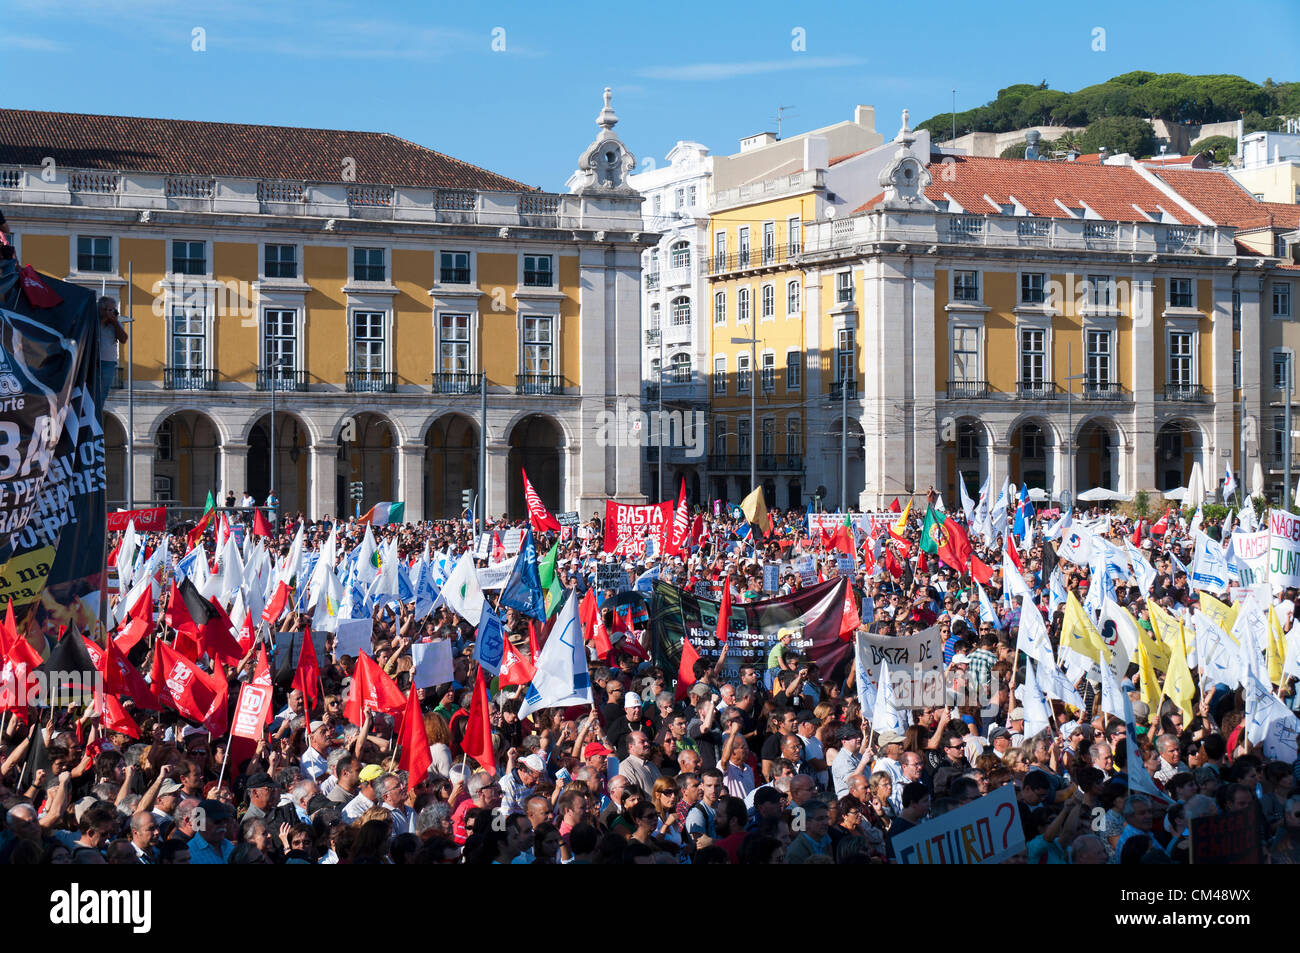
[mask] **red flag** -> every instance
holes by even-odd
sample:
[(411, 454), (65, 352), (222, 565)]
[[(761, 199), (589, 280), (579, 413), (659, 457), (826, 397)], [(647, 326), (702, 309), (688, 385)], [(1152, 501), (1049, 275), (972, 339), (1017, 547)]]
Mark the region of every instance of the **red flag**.
[(263, 612), (262, 619), (269, 624), (273, 625), (277, 623), (287, 607), (289, 602), (290, 588), (288, 582), (280, 579), (275, 589), (271, 599)]
[(28, 706), (27, 699), (32, 696), (33, 685), (29, 682), (29, 675), (41, 666), (42, 660), (25, 638), (15, 637), (11, 643), (3, 663), (3, 675), (0, 679), (0, 711), (15, 711), (25, 718)]
[(243, 620), (240, 626), (236, 637), (241, 650), (246, 655), (252, 648), (256, 640), (256, 632), (252, 617), (250, 612), (246, 612)]
[(698, 545), (705, 536), (704, 519), (703, 514), (697, 514), (692, 524), (689, 535), (689, 539), (693, 545)]
[(588, 588), (580, 604), (578, 613), (585, 640), (592, 641), (596, 648), (598, 658), (605, 660), (613, 648), (596, 599), (594, 589)]
[(302, 692), (304, 697), (310, 700), (309, 712), (316, 707), (318, 695), (317, 684), (319, 677), (319, 668), (312, 640), (310, 627), (304, 629), (299, 658), (291, 687)]
[(834, 548), (840, 552), (847, 555), (854, 555), (855, 551), (853, 532), (851, 528), (842, 525), (836, 528), (834, 536)]
[(842, 641), (847, 641), (852, 638), (857, 629), (861, 625), (861, 621), (852, 587), (845, 579), (845, 592), (839, 636)]
[(487, 686), (481, 666), (477, 671), (472, 701), (466, 728), (466, 733), (461, 744), (462, 752), (476, 760), (485, 770), (496, 771), (496, 765), (492, 737)]
[(1013, 534), (1008, 533), (1005, 542), (1005, 552), (1018, 571), (1023, 575), (1024, 571), (1020, 558), (1012, 541)]
[(525, 685), (530, 683), (535, 674), (536, 669), (531, 659), (515, 648), (509, 639), (505, 640), (498, 682), (501, 687)]
[(988, 585), (992, 578), (992, 568), (972, 553), (970, 560), (970, 572), (973, 578), (982, 585)]
[(140, 729), (134, 720), (126, 713), (117, 697), (107, 692), (101, 695), (101, 723), (106, 730), (125, 734), (139, 741), (140, 735)]
[(875, 570), (876, 562), (874, 554), (874, 541), (873, 537), (868, 537), (864, 542), (861, 555), (863, 568), (867, 576), (871, 576)]
[(253, 678), (251, 684), (266, 689), (268, 694), (268, 699), (265, 711), (265, 721), (267, 725), (274, 720), (273, 708), (270, 699), (270, 694), (273, 690), (273, 683), (265, 643), (261, 643), (258, 649), (258, 655)]
[(885, 549), (885, 566), (890, 575), (897, 579), (901, 579), (903, 575), (903, 569), (894, 554), (892, 548), (887, 546)]
[(137, 707), (142, 709), (157, 710), (159, 706), (157, 694), (152, 686), (126, 657), (117, 641), (110, 639), (104, 651), (104, 663), (101, 671), (104, 676), (105, 692), (115, 696), (129, 695)]
[(82, 634), (81, 638), (94, 667), (102, 673), (104, 670), (103, 662), (105, 657), (105, 650), (95, 642)]
[(190, 660), (160, 640), (155, 647), (152, 683), (157, 689), (159, 700), (173, 708), (189, 721), (207, 725), (210, 720), (220, 723), (221, 731), (208, 728), (214, 736), (225, 733), (225, 680), (220, 678), (222, 689), (217, 689), (215, 679)]
[(917, 572), (922, 573), (929, 572), (928, 561), (926, 552), (923, 549), (918, 555), (917, 568)]
[(209, 509), (204, 512), (199, 521), (193, 529), (188, 532), (186, 537), (187, 543), (187, 550), (191, 550), (200, 544), (204, 533), (212, 520), (214, 510)]
[(681, 701), (686, 698), (690, 688), (695, 684), (694, 665), (700, 658), (699, 654), (690, 643), (689, 638), (683, 637), (681, 648), (675, 696), (675, 701)]
[(13, 604), (11, 600), (7, 604), (6, 611), (2, 626), (0, 626), (0, 652), (7, 656), (11, 646), (19, 637), (13, 610)]
[(675, 512), (670, 536), (665, 550), (667, 555), (681, 555), (687, 547), (687, 539), (691, 521), (686, 496), (686, 483), (683, 477)]
[(492, 562), (499, 562), (505, 560), (507, 557), (503, 542), (497, 530), (493, 530), (492, 540), (491, 559)]
[(900, 513), (902, 508), (899, 500), (896, 496), (888, 508), (891, 513)]
[(358, 657), (344, 708), (345, 717), (353, 724), (360, 725), (366, 710), (376, 710), (387, 713), (399, 712), (405, 703), (405, 697), (389, 676), (385, 674), (371, 656), (363, 651)]
[(937, 553), (940, 560), (959, 572), (965, 571), (973, 553), (966, 530), (954, 518), (948, 517), (940, 527), (941, 536)]
[(1169, 520), (1172, 509), (1167, 509), (1166, 513), (1161, 518), (1161, 519), (1151, 526), (1149, 531), (1151, 535), (1163, 535), (1167, 532)]
[(253, 535), (268, 538), (272, 537), (272, 531), (270, 525), (262, 514), (261, 510), (254, 508), (252, 530)]
[(432, 763), (428, 738), (414, 680), (411, 684), (398, 741), (401, 748), (398, 767), (408, 772), (408, 782), (409, 790), (413, 791), (427, 776)]
[(154, 631), (152, 585), (144, 586), (140, 596), (129, 609), (125, 625), (121, 626), (116, 640), (118, 648), (124, 653), (129, 653), (136, 644)]
[(268, 686), (249, 683), (242, 686), (238, 700), (234, 720), (231, 730), (232, 737), (244, 738), (257, 742), (263, 739), (266, 724), (272, 719), (272, 689)]
[(1139, 546), (1141, 543), (1143, 526), (1144, 522), (1140, 517), (1136, 522), (1135, 525), (1131, 540), (1134, 546)]
[(525, 471), (521, 469), (525, 493), (525, 497), (530, 521), (535, 531), (540, 533), (544, 530), (552, 530), (559, 532), (560, 526), (554, 516), (549, 513), (528, 479)]
[(31, 265), (24, 265), (20, 272), (20, 280), (23, 291), (29, 302), (35, 307), (44, 309), (54, 307), (62, 303), (63, 299), (48, 285)]
[(530, 618), (528, 621), (528, 630), (529, 652), (531, 659), (536, 659), (540, 651), (540, 635), (539, 631), (541, 624), (536, 620)]
[(729, 576), (723, 576), (723, 592), (717, 618), (716, 639), (721, 644), (725, 644), (728, 638), (730, 621), (732, 610), (732, 601), (731, 588)]

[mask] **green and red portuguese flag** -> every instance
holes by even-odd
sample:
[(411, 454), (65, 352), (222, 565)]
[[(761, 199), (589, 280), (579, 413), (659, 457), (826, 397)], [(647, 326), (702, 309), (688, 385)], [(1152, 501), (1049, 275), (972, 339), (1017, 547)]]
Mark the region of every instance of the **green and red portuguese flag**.
[(965, 572), (970, 561), (972, 550), (966, 530), (954, 520), (946, 517), (931, 505), (926, 512), (923, 524), (920, 545), (922, 550), (928, 554), (935, 555), (946, 564), (960, 572)]
[(213, 493), (209, 490), (204, 511), (196, 526), (187, 535), (187, 551), (192, 550), (201, 538), (214, 517), (215, 511), (215, 502)]

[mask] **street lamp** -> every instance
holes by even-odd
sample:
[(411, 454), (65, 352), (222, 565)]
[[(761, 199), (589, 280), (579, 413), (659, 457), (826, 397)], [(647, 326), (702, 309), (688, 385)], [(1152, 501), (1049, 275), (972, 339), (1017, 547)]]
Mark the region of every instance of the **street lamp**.
[(756, 397), (755, 376), (757, 366), (756, 361), (756, 349), (757, 339), (732, 336), (730, 340), (732, 344), (751, 344), (750, 387), (751, 398), (750, 415), (750, 486), (751, 490), (757, 486), (756, 473), (756, 445), (754, 427), (756, 412)]
[(1067, 344), (1067, 374), (1065, 378), (1065, 383), (1067, 398), (1067, 431), (1068, 447), (1070, 452), (1067, 462), (1069, 481), (1068, 491), (1070, 500), (1067, 505), (1072, 505), (1075, 495), (1076, 467), (1077, 463), (1073, 430), (1072, 401), (1072, 381), (1086, 379), (1086, 372), (1074, 376), (1072, 369), (1072, 342)]
[[(276, 395), (281, 378), (280, 371), (291, 365), (282, 358), (277, 357), (269, 366), (269, 383), (271, 392), (270, 449), (270, 495), (278, 500), (276, 476), (278, 448), (278, 444), (275, 421)], [(275, 520), (276, 512), (272, 510), (272, 519)]]

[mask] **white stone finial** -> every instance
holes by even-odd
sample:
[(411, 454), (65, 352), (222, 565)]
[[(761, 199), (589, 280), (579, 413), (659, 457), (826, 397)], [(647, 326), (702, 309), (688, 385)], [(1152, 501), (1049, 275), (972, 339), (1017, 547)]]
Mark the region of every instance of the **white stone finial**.
[(617, 124), (618, 119), (612, 108), (611, 102), (612, 98), (612, 89), (609, 87), (605, 87), (603, 93), (603, 107), (597, 119), (597, 124), (604, 129), (608, 130), (612, 130), (613, 126)]
[(904, 108), (902, 111), (902, 125), (900, 131), (900, 135), (905, 134), (910, 131), (909, 119), (910, 113), (908, 109)]

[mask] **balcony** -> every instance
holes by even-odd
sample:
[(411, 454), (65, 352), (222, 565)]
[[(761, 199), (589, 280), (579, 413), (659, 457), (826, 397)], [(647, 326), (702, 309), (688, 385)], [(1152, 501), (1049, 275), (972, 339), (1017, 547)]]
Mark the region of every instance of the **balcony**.
[(552, 271), (524, 270), (524, 282), (525, 287), (551, 288), (555, 287), (554, 274)]
[(1166, 384), (1164, 388), (1164, 397), (1165, 401), (1181, 402), (1204, 403), (1209, 401), (1210, 395), (1208, 390), (1199, 384), (1177, 383), (1179, 384)]
[(731, 254), (705, 256), (702, 261), (703, 274), (718, 275), (749, 270), (778, 269), (791, 265), (800, 253), (798, 245), (792, 250), (787, 244), (758, 249), (750, 248)]
[(347, 371), (345, 375), (345, 387), (348, 392), (361, 393), (372, 393), (395, 392), (396, 388), (396, 372), (387, 372), (363, 370), (364, 371)]
[(856, 399), (856, 380), (849, 380), (847, 381), (834, 381), (830, 382), (829, 397), (831, 401), (840, 401), (843, 399)]
[(516, 394), (530, 396), (543, 396), (562, 395), (564, 388), (563, 378), (557, 375), (535, 374), (517, 374), (516, 379)]
[(257, 373), (257, 390), (262, 391), (274, 390), (278, 392), (293, 391), (307, 391), (307, 374), (304, 370), (278, 369), (259, 369)]
[(470, 283), (470, 268), (440, 268), (439, 283), (444, 284), (466, 285)]
[(987, 381), (977, 380), (968, 380), (964, 381), (951, 381), (947, 383), (947, 389), (946, 393), (947, 399), (956, 400), (980, 399), (988, 396), (989, 388)]
[(1080, 395), (1084, 400), (1097, 401), (1116, 401), (1125, 399), (1125, 392), (1122, 386), (1116, 382), (1100, 381), (1085, 381)]
[(1018, 399), (1053, 400), (1057, 398), (1059, 391), (1057, 386), (1054, 382), (1042, 381), (1017, 381), (1017, 395)]
[(647, 273), (644, 276), (645, 290), (650, 291), (658, 289), (660, 285), (661, 277), (659, 272)]
[[(802, 472), (804, 468), (803, 455), (798, 453), (770, 454), (759, 454), (755, 458), (756, 470), (763, 472)], [(708, 469), (715, 472), (748, 472), (750, 465), (750, 456), (748, 452), (739, 454), (709, 454), (708, 459)]]
[(431, 374), (432, 384), (432, 394), (458, 395), (478, 394), (482, 387), (482, 375), (468, 372), (435, 372)]
[(163, 385), (165, 389), (174, 390), (217, 390), (216, 370), (209, 368), (187, 368), (165, 367), (163, 371)]

